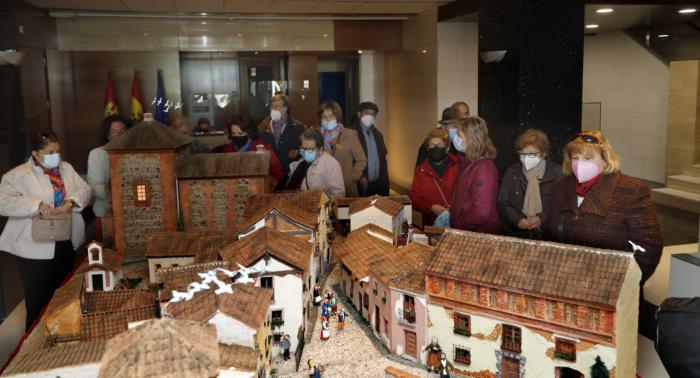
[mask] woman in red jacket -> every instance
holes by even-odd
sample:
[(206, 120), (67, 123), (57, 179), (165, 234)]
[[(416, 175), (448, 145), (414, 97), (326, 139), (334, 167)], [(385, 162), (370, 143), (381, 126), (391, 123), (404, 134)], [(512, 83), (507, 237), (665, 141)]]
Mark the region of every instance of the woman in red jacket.
[(427, 158), (415, 168), (411, 190), (409, 196), (413, 203), (413, 207), (423, 215), (423, 226), (432, 225), (437, 215), (447, 210), (451, 204), (453, 189), (453, 185), (457, 175), (459, 158), (449, 153), (450, 145), (448, 132), (442, 129), (434, 129), (426, 137), (423, 145), (427, 152)]
[(457, 150), (464, 153), (465, 159), (460, 160), (461, 170), (454, 185), (454, 190), (450, 210), (450, 227), (458, 229), (486, 233), (496, 234), (500, 233), (500, 223), (496, 208), (499, 180), (498, 172), (493, 160), (496, 155), (496, 150), (489, 136), (486, 123), (481, 117), (471, 116), (462, 120), (457, 132), (452, 141)]
[(235, 116), (229, 124), (228, 130), (231, 141), (222, 151), (226, 153), (231, 152), (243, 152), (256, 151), (258, 145), (263, 145), (265, 150), (270, 153), (270, 168), (269, 173), (271, 177), (278, 181), (282, 178), (284, 174), (280, 163), (271, 146), (263, 142), (259, 138), (259, 133), (258, 129), (248, 118), (241, 116)]

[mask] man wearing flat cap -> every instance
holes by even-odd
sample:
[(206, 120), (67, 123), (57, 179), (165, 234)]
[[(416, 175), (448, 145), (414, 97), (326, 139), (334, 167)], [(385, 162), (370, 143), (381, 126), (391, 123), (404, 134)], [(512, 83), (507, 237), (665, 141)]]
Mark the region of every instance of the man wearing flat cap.
[(377, 105), (372, 102), (364, 102), (358, 105), (357, 120), (350, 126), (357, 131), (360, 141), (368, 160), (368, 163), (358, 184), (358, 191), (361, 196), (370, 196), (374, 195), (389, 196), (389, 179), (387, 163), (387, 151), (382, 133), (375, 126), (375, 120), (379, 110)]

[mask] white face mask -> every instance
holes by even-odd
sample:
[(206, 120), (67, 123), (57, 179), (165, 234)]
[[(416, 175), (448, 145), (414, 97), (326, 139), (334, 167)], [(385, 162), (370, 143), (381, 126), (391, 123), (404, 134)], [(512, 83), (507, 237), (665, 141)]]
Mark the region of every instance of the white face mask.
[(361, 118), (361, 122), (362, 124), (365, 128), (369, 128), (373, 125), (374, 125), (375, 120), (374, 116), (370, 115), (365, 115)]
[(273, 121), (278, 121), (282, 118), (282, 114), (280, 111), (272, 109), (270, 113), (270, 116)]
[(452, 141), (454, 146), (457, 151), (461, 152), (465, 152), (466, 148), (466, 146), (462, 143), (464, 142), (460, 136), (456, 133), (453, 138)]
[(541, 158), (537, 156), (533, 157), (529, 156), (521, 156), (520, 159), (521, 162), (526, 171), (529, 171), (538, 166), (541, 161)]
[(44, 168), (49, 169), (53, 169), (57, 168), (60, 164), (61, 160), (60, 155), (59, 153), (55, 153), (53, 154), (47, 154), (43, 156), (43, 162), (41, 163)]

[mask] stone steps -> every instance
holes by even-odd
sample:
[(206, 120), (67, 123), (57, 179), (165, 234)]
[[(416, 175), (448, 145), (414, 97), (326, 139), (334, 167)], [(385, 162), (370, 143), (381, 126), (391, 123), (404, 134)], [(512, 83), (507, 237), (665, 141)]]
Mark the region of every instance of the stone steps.
[(690, 176), (696, 177), (700, 177), (700, 164), (694, 164), (692, 167), (686, 174)]
[(667, 176), (667, 188), (674, 189), (684, 191), (700, 195), (700, 177), (696, 177), (687, 175), (676, 175), (672, 176)]
[(651, 191), (652, 198), (654, 202), (667, 206), (682, 209), (696, 214), (700, 214), (700, 194), (695, 193), (668, 187), (664, 188), (658, 188)]

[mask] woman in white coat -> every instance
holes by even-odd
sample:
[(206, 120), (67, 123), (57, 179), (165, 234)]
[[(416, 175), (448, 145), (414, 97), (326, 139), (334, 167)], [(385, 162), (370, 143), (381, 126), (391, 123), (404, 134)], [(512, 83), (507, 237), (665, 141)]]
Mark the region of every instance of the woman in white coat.
[[(27, 162), (7, 172), (0, 182), (0, 215), (8, 217), (7, 223), (0, 237), (0, 249), (17, 256), (20, 276), (24, 288), (27, 313), (26, 326), (27, 331), (39, 315), (42, 309), (50, 300), (54, 292), (72, 270), (75, 260), (75, 249), (84, 243), (84, 223), (80, 213), (84, 207), (90, 203), (91, 190), (88, 184), (78, 175), (70, 164), (60, 161), (60, 146), (54, 133), (39, 133), (31, 142), (31, 156)], [(32, 236), (32, 219), (40, 214), (44, 216), (63, 214), (71, 212), (71, 240), (60, 242), (36, 242)]]

